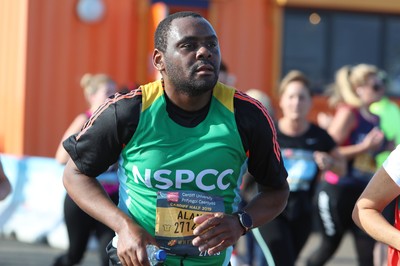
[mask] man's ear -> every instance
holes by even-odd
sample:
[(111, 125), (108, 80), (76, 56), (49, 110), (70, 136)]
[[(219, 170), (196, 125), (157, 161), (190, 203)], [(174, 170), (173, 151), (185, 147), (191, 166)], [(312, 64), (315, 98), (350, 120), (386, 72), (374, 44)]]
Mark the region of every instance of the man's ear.
[(152, 59), (154, 67), (160, 72), (164, 70), (165, 68), (164, 64), (164, 60), (162, 52), (161, 53), (158, 49), (154, 49)]

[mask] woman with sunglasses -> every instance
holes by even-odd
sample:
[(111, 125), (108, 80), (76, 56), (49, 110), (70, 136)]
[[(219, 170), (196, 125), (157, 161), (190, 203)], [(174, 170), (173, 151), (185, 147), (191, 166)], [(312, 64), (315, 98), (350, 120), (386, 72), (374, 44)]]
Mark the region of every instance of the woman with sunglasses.
[(358, 260), (358, 265), (367, 266), (373, 266), (373, 252), (375, 241), (355, 225), (351, 217), (353, 206), (376, 170), (375, 155), (385, 149), (385, 138), (383, 133), (379, 128), (379, 117), (371, 113), (369, 108), (372, 103), (377, 101), (383, 96), (375, 91), (382, 85), (378, 75), (378, 70), (374, 65), (361, 64), (354, 66), (344, 66), (337, 71), (335, 82), (328, 90), (330, 94), (329, 103), (336, 110), (332, 119), (319, 124), (326, 127), (328, 132), (338, 144), (340, 153), (347, 159), (347, 175), (339, 176), (331, 172), (325, 173), (325, 180), (321, 182), (316, 197), (317, 202), (319, 226), (318, 231), (322, 238), (321, 244), (318, 248), (307, 260), (307, 265), (324, 265), (333, 255), (339, 246), (344, 235), (347, 231), (351, 231), (354, 237)]

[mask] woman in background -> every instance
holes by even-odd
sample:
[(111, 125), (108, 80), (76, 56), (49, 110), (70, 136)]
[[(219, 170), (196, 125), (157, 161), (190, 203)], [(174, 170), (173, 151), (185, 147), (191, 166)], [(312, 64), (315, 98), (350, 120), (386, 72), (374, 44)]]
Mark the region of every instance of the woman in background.
[[(53, 266), (70, 266), (78, 264), (82, 259), (86, 250), (90, 237), (94, 232), (98, 240), (98, 249), (102, 266), (109, 266), (109, 261), (105, 250), (107, 245), (115, 235), (113, 231), (87, 214), (79, 208), (71, 198), (66, 194), (64, 205), (64, 214), (69, 240), (69, 247), (66, 254), (59, 256), (54, 262)], [(89, 106), (88, 110), (78, 115), (65, 132), (60, 143), (55, 156), (56, 160), (62, 164), (66, 164), (69, 158), (69, 156), (62, 145), (62, 142), (70, 136), (79, 132), (88, 119), (108, 98), (116, 92), (116, 83), (108, 76), (104, 74), (85, 74), (81, 80), (81, 86), (83, 89), (85, 98)], [(98, 177), (104, 188), (116, 205), (118, 203), (118, 180), (115, 169), (109, 169), (108, 172)]]
[(286, 75), (281, 82), (279, 90), (280, 99), (279, 106), (282, 111), (282, 116), (278, 121), (276, 125), (278, 141), (281, 149), (285, 167), (288, 172), (288, 181), (290, 188), (290, 194), (286, 208), (277, 218), (265, 225), (261, 226), (259, 230), (272, 255), (275, 265), (294, 266), (296, 261), (312, 230), (312, 200), (315, 186), (319, 180), (320, 172), (330, 170), (340, 175), (344, 174), (345, 168), (345, 162), (339, 153), (335, 142), (326, 131), (308, 120), (308, 115), (312, 105), (312, 98), (309, 81), (301, 71), (293, 70)]
[(369, 106), (381, 98), (375, 90), (380, 89), (381, 85), (378, 76), (378, 70), (375, 66), (364, 64), (353, 66), (344, 66), (337, 71), (335, 82), (330, 89), (329, 103), (337, 110), (330, 121), (321, 121), (327, 128), (328, 132), (338, 144), (340, 153), (347, 159), (347, 174), (344, 176), (329, 172), (325, 176), (325, 180), (321, 182), (317, 196), (318, 219), (320, 224), (318, 233), (322, 238), (317, 250), (307, 259), (307, 265), (311, 266), (318, 265), (324, 265), (335, 253), (345, 233), (349, 230), (353, 233), (358, 259), (358, 266), (373, 266), (373, 250), (375, 241), (355, 225), (351, 217), (354, 204), (376, 170), (375, 155), (384, 149), (384, 135), (379, 128), (379, 117), (370, 112)]

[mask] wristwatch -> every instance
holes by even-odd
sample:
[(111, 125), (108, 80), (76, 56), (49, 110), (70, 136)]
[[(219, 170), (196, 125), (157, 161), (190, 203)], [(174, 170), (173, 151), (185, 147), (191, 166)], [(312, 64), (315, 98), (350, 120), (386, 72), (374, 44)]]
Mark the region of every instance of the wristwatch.
[(238, 217), (240, 224), (245, 230), (245, 233), (244, 231), (243, 235), (247, 233), (247, 232), (253, 228), (253, 223), (252, 219), (250, 215), (244, 211), (239, 211), (235, 213)]

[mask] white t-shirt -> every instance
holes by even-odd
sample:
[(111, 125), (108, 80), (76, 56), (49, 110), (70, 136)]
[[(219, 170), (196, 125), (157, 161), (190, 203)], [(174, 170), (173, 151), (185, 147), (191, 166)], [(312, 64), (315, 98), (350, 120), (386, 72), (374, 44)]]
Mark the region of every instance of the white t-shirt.
[(388, 174), (399, 187), (400, 185), (400, 145), (398, 145), (395, 150), (393, 150), (383, 164), (383, 168), (385, 169)]

